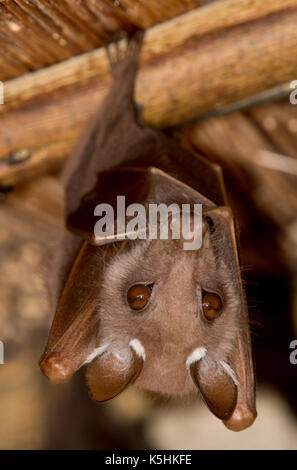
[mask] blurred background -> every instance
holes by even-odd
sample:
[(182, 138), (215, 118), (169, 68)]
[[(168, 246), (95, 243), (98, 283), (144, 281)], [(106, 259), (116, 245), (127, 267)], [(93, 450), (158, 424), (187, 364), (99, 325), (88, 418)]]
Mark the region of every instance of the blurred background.
[[(297, 338), (297, 106), (292, 98), (291, 82), (297, 78), (297, 66), (292, 59), (297, 49), (296, 25), (297, 1), (176, 1), (159, 6), (159, 2), (112, 1), (60, 2), (34, 1), (8, 1), (0, 4), (1, 79), (4, 83), (4, 102), (0, 109), (0, 339), (4, 344), (4, 364), (0, 366), (0, 449), (297, 449), (297, 365), (290, 363), (290, 343)], [(231, 433), (210, 413), (201, 400), (182, 403), (138, 392), (132, 388), (108, 404), (96, 405), (90, 401), (84, 382), (84, 370), (80, 371), (68, 384), (50, 385), (38, 369), (38, 361), (44, 346), (53, 315), (48, 306), (45, 285), (46, 272), (45, 261), (55, 250), (63, 233), (62, 190), (59, 181), (59, 174), (69, 151), (91, 112), (107, 91), (111, 82), (103, 46), (139, 28), (147, 29), (135, 98), (142, 104), (145, 123), (163, 128), (183, 145), (222, 166), (229, 201), (238, 221), (243, 272), (248, 298), (256, 374), (258, 418), (252, 427), (240, 433)]]

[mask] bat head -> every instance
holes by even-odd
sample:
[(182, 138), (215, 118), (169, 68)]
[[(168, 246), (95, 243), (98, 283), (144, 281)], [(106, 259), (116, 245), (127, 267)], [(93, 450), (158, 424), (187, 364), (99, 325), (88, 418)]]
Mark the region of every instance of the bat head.
[[(202, 199), (206, 206), (202, 221), (202, 244), (198, 250), (184, 250), (184, 238), (144, 239), (117, 241), (105, 246), (98, 246), (93, 238), (94, 222), (75, 216), (71, 217), (72, 229), (81, 235), (85, 240), (74, 264), (59, 301), (47, 348), (40, 362), (44, 374), (54, 382), (64, 382), (82, 365), (87, 365), (87, 385), (94, 401), (103, 402), (116, 396), (133, 382), (138, 388), (173, 396), (185, 396), (199, 391), (212, 412), (231, 429), (240, 430), (252, 424), (256, 416), (254, 401), (254, 387), (246, 304), (242, 287), (236, 245), (232, 213), (228, 207), (217, 207)], [(137, 200), (153, 200), (158, 192), (158, 185), (149, 183), (144, 195)], [(179, 194), (183, 194), (183, 203), (193, 198), (193, 193), (185, 188), (179, 188)], [(86, 198), (86, 204), (92, 204), (92, 198)], [(79, 208), (80, 214), (86, 214), (86, 209)]]

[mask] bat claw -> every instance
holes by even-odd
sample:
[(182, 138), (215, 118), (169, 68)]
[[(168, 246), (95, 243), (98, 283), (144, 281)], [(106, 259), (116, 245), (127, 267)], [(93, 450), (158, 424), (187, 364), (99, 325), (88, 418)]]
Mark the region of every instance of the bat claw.
[(139, 30), (132, 36), (126, 39), (118, 40), (112, 43), (105, 45), (105, 49), (109, 64), (111, 73), (115, 79), (121, 72), (122, 68), (126, 69), (133, 68), (135, 75), (137, 67), (138, 59), (142, 45), (143, 37), (144, 34), (143, 31)]

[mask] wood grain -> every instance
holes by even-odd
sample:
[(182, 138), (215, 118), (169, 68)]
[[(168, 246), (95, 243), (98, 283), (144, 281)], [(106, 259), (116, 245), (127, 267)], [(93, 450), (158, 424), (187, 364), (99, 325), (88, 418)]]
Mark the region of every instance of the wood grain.
[[(143, 114), (144, 122), (152, 126), (163, 127), (179, 125), (205, 114), (296, 78), (297, 74), (297, 63), (293, 59), (297, 50), (296, 24), (297, 20), (297, 0), (268, 1), (252, 0), (222, 0), (197, 9), (147, 30), (136, 87), (136, 99), (144, 108)], [(42, 161), (56, 157), (52, 144), (74, 140), (109, 89), (111, 81), (105, 51), (101, 48), (45, 69), (5, 83), (5, 105), (0, 107), (0, 157), (6, 159), (9, 153), (19, 149), (25, 149), (33, 154), (39, 148), (50, 149), (45, 157), (46, 149)], [(125, 48), (124, 41), (119, 47)]]
[(0, 70), (0, 80), (6, 80), (40, 68), (53, 64), (103, 45), (114, 40), (121, 35), (131, 33), (137, 28), (146, 28), (190, 10), (207, 2), (209, 0), (162, 0), (162, 2), (155, 0), (123, 0), (119, 1), (103, 0), (7, 0), (0, 2), (0, 49), (5, 58), (5, 64)]

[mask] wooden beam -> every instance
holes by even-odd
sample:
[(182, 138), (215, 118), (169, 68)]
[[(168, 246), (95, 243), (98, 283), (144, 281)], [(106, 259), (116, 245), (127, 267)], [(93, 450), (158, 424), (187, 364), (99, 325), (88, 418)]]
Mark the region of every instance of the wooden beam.
[[(221, 108), (260, 92), (297, 78), (297, 62), (293, 59), (297, 51), (296, 25), (297, 21), (297, 0), (241, 0), (220, 0), (147, 30), (136, 87), (136, 100), (144, 106), (143, 121), (152, 126), (165, 127), (179, 125), (207, 113)], [(5, 105), (0, 107), (0, 157), (6, 158), (9, 153), (23, 148), (33, 154), (41, 147), (51, 149), (56, 142), (73, 141), (106, 94), (111, 82), (107, 61), (102, 48), (65, 62), (5, 83)], [(51, 150), (43, 161), (55, 157)]]
[[(163, 59), (163, 55), (169, 59), (171, 52), (182, 50), (183, 46), (191, 39), (201, 40), (206, 36), (224, 31), (237, 26), (247, 25), (251, 22), (263, 19), (269, 19), (270, 15), (283, 11), (290, 13), (290, 8), (297, 8), (297, 0), (268, 0), (264, 2), (260, 0), (240, 0), (221, 0), (220, 2), (197, 9), (147, 30), (141, 60), (142, 67), (152, 62), (156, 62)], [(101, 80), (109, 77), (109, 70), (105, 52), (102, 47), (88, 53), (80, 55), (47, 68), (6, 82), (5, 100), (6, 108), (0, 108), (0, 113), (17, 106), (33, 98), (37, 99), (47, 93), (70, 87), (80, 86), (93, 79)], [(251, 48), (252, 44), (247, 44), (244, 48)], [(277, 39), (271, 38), (273, 44)], [(124, 40), (121, 44), (124, 50)], [(272, 28), (271, 35), (275, 32)], [(278, 47), (276, 53), (280, 53)], [(264, 46), (261, 41), (260, 47)], [(287, 45), (282, 43), (282, 47)]]
[(43, 174), (60, 170), (67, 156), (71, 150), (73, 143), (72, 139), (68, 139), (68, 140), (55, 142), (20, 152), (11, 153), (7, 159), (8, 160), (0, 159), (0, 187), (7, 187), (16, 185), (19, 181), (25, 181)]
[(1, 58), (4, 66), (0, 68), (0, 80), (4, 80), (47, 66), (101, 46), (107, 42), (112, 42), (117, 38), (134, 31), (138, 28), (146, 28), (176, 16), (206, 3), (211, 0), (140, 0), (122, 0), (118, 1), (110, 0), (48, 0), (1, 0), (0, 5), (0, 50), (5, 59)]

